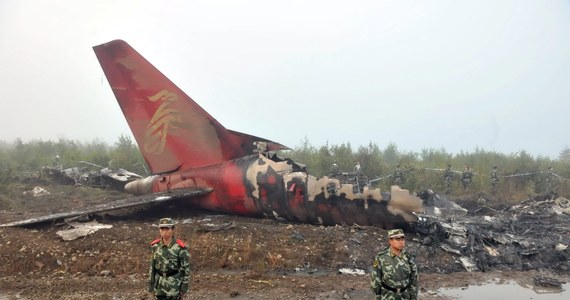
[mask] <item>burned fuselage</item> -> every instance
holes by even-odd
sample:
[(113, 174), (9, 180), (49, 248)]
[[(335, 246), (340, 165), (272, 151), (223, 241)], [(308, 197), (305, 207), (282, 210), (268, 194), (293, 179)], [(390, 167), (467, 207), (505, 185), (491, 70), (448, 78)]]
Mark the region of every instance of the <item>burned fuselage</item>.
[(218, 212), (251, 216), (271, 216), (295, 221), (322, 224), (347, 224), (378, 225), (387, 227), (416, 220), (413, 212), (422, 212), (421, 200), (395, 187), (391, 197), (383, 197), (379, 189), (342, 182), (334, 178), (316, 178), (309, 175), (303, 166), (292, 161), (278, 158), (272, 153), (289, 148), (276, 142), (227, 129), (128, 44), (120, 39), (93, 47), (98, 59), (151, 172), (157, 175), (128, 184), (125, 190), (135, 194), (159, 193), (183, 189), (211, 191), (186, 201), (196, 207)]
[(421, 199), (393, 185), (389, 198), (383, 195), (379, 189), (366, 186), (360, 189), (351, 184), (344, 184), (338, 179), (326, 177), (317, 178), (308, 174), (305, 167), (289, 159), (282, 159), (277, 156), (264, 153), (228, 161), (218, 164), (194, 168), (174, 173), (153, 176), (129, 183), (125, 188), (128, 193), (140, 194), (185, 188), (208, 186), (213, 187), (213, 192), (195, 199), (188, 199), (188, 203), (197, 208), (219, 212), (249, 216), (262, 216), (280, 218), (294, 221), (327, 225), (342, 224), (376, 225), (386, 228), (417, 221), (415, 214), (423, 211)]

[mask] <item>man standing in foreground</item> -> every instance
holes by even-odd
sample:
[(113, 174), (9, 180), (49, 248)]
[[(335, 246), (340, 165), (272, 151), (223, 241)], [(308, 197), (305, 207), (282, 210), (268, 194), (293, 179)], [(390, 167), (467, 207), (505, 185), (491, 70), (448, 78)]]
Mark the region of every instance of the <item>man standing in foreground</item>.
[(149, 276), (149, 292), (158, 299), (171, 300), (183, 300), (189, 289), (190, 268), (189, 263), (190, 254), (186, 246), (181, 240), (174, 238), (174, 221), (170, 218), (162, 218), (159, 222), (159, 229), (161, 238), (154, 240), (151, 244), (151, 254)]
[(402, 229), (394, 229), (388, 231), (388, 240), (390, 247), (377, 255), (374, 260), (371, 276), (371, 285), (376, 298), (382, 300), (417, 300), (418, 292), (418, 274), (414, 256), (404, 250), (405, 244), (405, 236)]

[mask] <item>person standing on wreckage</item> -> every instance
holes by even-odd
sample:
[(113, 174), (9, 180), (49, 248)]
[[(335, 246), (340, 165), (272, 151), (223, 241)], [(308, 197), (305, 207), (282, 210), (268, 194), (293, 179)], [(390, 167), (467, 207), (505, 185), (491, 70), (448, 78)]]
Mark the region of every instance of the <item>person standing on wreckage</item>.
[(393, 181), (394, 185), (400, 186), (401, 188), (404, 181), (404, 179), (403, 172), (400, 167), (400, 164), (397, 164), (395, 170), (394, 170), (392, 175), (393, 177)]
[(174, 237), (174, 221), (170, 218), (161, 218), (158, 225), (161, 238), (154, 240), (151, 244), (151, 254), (149, 274), (149, 291), (156, 299), (173, 300), (183, 300), (189, 289), (190, 270), (189, 261), (190, 257), (189, 252), (184, 242)]
[(394, 229), (388, 231), (388, 236), (389, 248), (378, 253), (374, 260), (371, 275), (371, 286), (377, 300), (418, 300), (418, 275), (417, 266), (413, 255), (404, 250), (405, 246), (405, 236), (402, 229)]

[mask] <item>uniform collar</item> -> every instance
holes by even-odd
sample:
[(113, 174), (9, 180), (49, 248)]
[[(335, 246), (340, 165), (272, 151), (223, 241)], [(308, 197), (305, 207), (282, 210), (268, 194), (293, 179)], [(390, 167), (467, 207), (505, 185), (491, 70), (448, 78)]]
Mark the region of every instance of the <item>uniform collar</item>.
[(163, 239), (161, 237), (160, 242), (160, 243), (162, 246), (166, 246), (170, 247), (174, 244), (176, 240), (174, 236), (172, 236), (170, 243), (168, 245), (164, 243)]
[(402, 257), (403, 253), (404, 253), (404, 249), (401, 250), (399, 255), (396, 255), (396, 254), (392, 252), (392, 248), (390, 247), (388, 251), (390, 256), (395, 257)]

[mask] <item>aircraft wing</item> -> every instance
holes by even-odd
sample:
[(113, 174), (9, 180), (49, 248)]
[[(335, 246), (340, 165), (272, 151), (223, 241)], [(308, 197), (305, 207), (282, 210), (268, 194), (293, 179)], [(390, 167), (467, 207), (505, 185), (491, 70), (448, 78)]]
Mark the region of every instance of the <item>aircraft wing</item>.
[(74, 217), (92, 213), (95, 213), (139, 206), (147, 204), (161, 203), (177, 199), (195, 197), (209, 193), (214, 189), (210, 188), (192, 188), (190, 189), (179, 189), (133, 197), (122, 199), (107, 203), (81, 208), (81, 209), (47, 215), (20, 221), (13, 222), (4, 224), (0, 224), (0, 227), (9, 227), (29, 225), (66, 218)]

